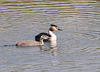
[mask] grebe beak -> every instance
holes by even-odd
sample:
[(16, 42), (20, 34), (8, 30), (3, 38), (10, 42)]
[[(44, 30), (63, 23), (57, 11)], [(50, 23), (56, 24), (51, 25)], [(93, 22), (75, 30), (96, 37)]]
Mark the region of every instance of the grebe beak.
[(58, 30), (62, 31), (63, 30), (58, 28)]

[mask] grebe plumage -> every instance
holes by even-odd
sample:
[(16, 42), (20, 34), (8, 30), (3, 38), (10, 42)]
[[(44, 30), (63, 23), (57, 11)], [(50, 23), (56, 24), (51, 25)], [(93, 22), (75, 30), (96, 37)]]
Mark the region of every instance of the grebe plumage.
[(50, 37), (48, 36), (43, 35), (40, 37), (40, 41), (27, 40), (22, 41), (18, 41), (16, 44), (16, 46), (35, 46), (40, 45), (44, 45), (43, 39), (48, 39)]
[(58, 30), (62, 31), (57, 25), (51, 24), (51, 26), (48, 31), (48, 33), (39, 33), (39, 34), (35, 36), (35, 40), (37, 41), (41, 41), (40, 40), (41, 35), (45, 35), (45, 36), (49, 35), (51, 37), (48, 39), (45, 40), (47, 41), (49, 41), (47, 40), (52, 41), (57, 39), (57, 37), (53, 32), (53, 31)]

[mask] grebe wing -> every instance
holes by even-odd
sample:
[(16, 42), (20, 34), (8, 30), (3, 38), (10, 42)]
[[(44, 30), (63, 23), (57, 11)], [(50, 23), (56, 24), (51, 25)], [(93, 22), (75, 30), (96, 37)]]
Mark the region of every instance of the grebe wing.
[[(43, 35), (46, 36), (51, 37), (51, 35), (47, 33), (41, 32), (43, 33), (39, 33), (39, 34), (35, 36), (35, 40), (38, 41), (40, 41), (40, 37)], [(46, 38), (44, 41), (47, 40)]]

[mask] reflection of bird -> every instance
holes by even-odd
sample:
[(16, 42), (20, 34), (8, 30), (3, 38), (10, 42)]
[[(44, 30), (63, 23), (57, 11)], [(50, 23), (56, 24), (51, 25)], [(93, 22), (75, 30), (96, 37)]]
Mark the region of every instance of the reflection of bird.
[(58, 30), (63, 31), (60, 29), (59, 28), (57, 25), (51, 24), (51, 26), (48, 31), (48, 33), (41, 33), (35, 36), (35, 40), (38, 41), (40, 41), (40, 37), (43, 35), (48, 36), (50, 36), (50, 38), (45, 40), (49, 41), (47, 40), (51, 41), (55, 40), (56, 42), (57, 37), (56, 36), (53, 32), (53, 31)]
[(41, 35), (40, 40), (40, 42), (31, 40), (19, 41), (16, 43), (16, 46), (33, 46), (40, 45), (44, 45), (43, 39), (48, 39), (49, 37), (50, 36)]

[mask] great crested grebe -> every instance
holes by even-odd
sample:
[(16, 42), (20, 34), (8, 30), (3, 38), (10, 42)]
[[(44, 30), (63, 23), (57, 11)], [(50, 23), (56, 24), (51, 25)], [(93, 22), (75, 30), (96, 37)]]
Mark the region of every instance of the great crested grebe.
[(16, 46), (33, 46), (40, 45), (44, 45), (43, 39), (48, 39), (49, 37), (49, 35), (45, 36), (46, 35), (42, 35), (40, 38), (40, 41), (27, 40), (23, 41), (18, 41), (16, 44)]
[[(55, 34), (52, 32), (56, 30), (60, 30), (60, 31), (63, 31), (57, 25), (51, 24), (51, 27), (49, 28), (48, 33), (41, 33), (35, 36), (35, 39), (36, 41), (40, 41), (40, 37), (41, 37), (41, 35), (45, 35), (46, 36), (46, 35), (50, 35), (50, 38), (48, 39), (49, 41), (54, 41), (54, 40), (56, 41), (57, 37)], [(46, 40), (47, 40), (47, 39)]]

